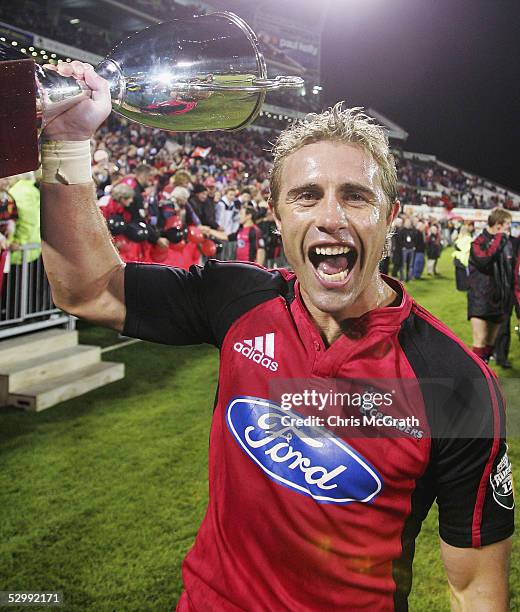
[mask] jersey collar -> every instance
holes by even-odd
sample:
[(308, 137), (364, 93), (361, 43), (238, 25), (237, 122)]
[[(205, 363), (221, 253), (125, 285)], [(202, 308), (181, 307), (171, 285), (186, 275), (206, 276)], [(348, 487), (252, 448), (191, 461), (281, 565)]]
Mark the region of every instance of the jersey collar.
[[(392, 288), (400, 299), (398, 305), (381, 307), (368, 311), (361, 316), (350, 320), (354, 324), (359, 323), (364, 329), (377, 327), (392, 328), (398, 329), (403, 321), (409, 316), (412, 307), (413, 301), (402, 284), (397, 280), (384, 274), (380, 274), (385, 283)], [(293, 309), (293, 313), (299, 321), (303, 320), (315, 330), (315, 335), (320, 336), (319, 332), (302, 299), (298, 280), (295, 281), (295, 299), (292, 305)]]

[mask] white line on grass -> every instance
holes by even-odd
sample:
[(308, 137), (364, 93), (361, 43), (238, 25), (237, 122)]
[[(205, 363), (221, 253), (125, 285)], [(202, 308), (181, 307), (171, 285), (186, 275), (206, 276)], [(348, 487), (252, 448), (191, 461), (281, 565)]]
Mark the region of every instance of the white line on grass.
[(129, 339), (129, 340), (112, 345), (101, 349), (101, 353), (103, 353), (119, 349), (142, 341), (143, 340), (137, 339)]

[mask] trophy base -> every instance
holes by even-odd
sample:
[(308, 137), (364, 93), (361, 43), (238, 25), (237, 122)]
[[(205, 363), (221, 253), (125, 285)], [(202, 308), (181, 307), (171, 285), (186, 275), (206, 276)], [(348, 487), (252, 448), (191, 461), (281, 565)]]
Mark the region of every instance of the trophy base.
[(10, 176), (34, 170), (39, 166), (36, 101), (35, 62), (30, 59), (0, 61), (0, 177)]

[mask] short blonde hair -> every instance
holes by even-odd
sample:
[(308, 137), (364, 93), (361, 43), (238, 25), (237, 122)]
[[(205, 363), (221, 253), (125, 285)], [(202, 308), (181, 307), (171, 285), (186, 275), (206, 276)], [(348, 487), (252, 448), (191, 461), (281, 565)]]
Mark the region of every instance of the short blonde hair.
[(130, 186), (125, 183), (118, 183), (111, 189), (110, 195), (112, 199), (119, 203), (126, 199), (133, 198), (134, 196), (134, 190)]
[(183, 183), (190, 183), (192, 179), (191, 175), (186, 171), (181, 169), (176, 171), (176, 172), (173, 176), (173, 184), (176, 186), (183, 186)]
[(330, 141), (357, 144), (373, 157), (379, 169), (379, 177), (383, 191), (388, 199), (388, 213), (398, 196), (397, 185), (397, 173), (394, 157), (390, 152), (387, 134), (382, 126), (375, 123), (373, 119), (364, 113), (362, 107), (343, 108), (343, 102), (338, 102), (335, 106), (320, 114), (313, 113), (309, 114), (302, 120), (296, 122), (280, 134), (273, 147), (273, 165), (270, 176), (271, 201), (276, 207), (280, 193), (283, 163), (288, 156), (297, 151), (305, 145), (323, 141)]

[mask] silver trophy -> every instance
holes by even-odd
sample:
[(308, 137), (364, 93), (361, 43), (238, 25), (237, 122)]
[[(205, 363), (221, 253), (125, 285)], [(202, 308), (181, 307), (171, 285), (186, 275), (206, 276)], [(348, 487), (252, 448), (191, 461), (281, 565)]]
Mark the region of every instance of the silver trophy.
[[(247, 23), (235, 14), (227, 12), (216, 13), (171, 21), (152, 26), (129, 37), (117, 44), (107, 58), (98, 65), (96, 72), (109, 81), (113, 110), (133, 121), (149, 126), (171, 131), (237, 130), (249, 125), (257, 116), (261, 108), (267, 91), (286, 87), (297, 88), (303, 85), (302, 78), (283, 76), (268, 80), (265, 61), (259, 49), (257, 37)], [(56, 116), (89, 94), (82, 83), (38, 66), (36, 70), (37, 93), (37, 116), (41, 129)]]
[[(150, 27), (121, 41), (95, 70), (110, 83), (113, 110), (131, 120), (144, 125), (171, 131), (238, 130), (250, 124), (260, 112), (267, 91), (283, 88), (300, 88), (304, 83), (300, 77), (279, 76), (273, 79), (267, 79), (266, 66), (255, 34), (241, 18), (230, 12), (217, 12), (212, 14), (174, 20)], [(37, 136), (55, 117), (90, 95), (90, 90), (80, 81), (59, 75), (56, 71), (44, 68), (11, 47), (0, 44), (0, 177), (35, 169), (38, 165)]]

